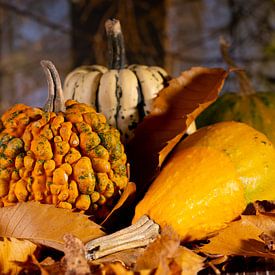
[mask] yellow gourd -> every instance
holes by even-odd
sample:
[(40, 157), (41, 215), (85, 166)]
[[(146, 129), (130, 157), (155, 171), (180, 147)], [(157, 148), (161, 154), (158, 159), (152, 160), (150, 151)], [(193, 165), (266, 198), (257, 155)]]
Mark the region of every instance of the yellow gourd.
[(242, 213), (247, 203), (257, 200), (275, 200), (275, 149), (266, 136), (246, 124), (237, 122), (221, 122), (198, 130), (178, 144), (158, 176), (152, 184), (142, 200), (136, 206), (133, 222), (143, 215), (146, 214), (156, 222), (162, 226), (166, 224), (173, 227), (183, 240), (192, 240), (205, 238), (210, 234), (224, 227), (232, 220)]
[(180, 235), (181, 239), (188, 241), (205, 238), (211, 233), (224, 227), (244, 210), (246, 203), (245, 203), (243, 187), (238, 178), (236, 170), (232, 162), (229, 157), (215, 149), (203, 147), (193, 147), (186, 149), (176, 148), (168, 162), (151, 186), (143, 199), (140, 201), (135, 210), (134, 222), (143, 215), (146, 214), (161, 226), (170, 225)]
[(195, 133), (185, 139), (179, 146), (185, 148), (195, 146), (203, 146), (215, 148), (226, 154), (233, 162), (237, 170), (239, 177), (245, 188), (245, 196), (248, 202), (252, 202), (258, 200), (275, 200), (275, 150), (274, 146), (268, 138), (262, 133), (244, 123), (230, 121), (232, 122), (221, 122), (200, 129)]

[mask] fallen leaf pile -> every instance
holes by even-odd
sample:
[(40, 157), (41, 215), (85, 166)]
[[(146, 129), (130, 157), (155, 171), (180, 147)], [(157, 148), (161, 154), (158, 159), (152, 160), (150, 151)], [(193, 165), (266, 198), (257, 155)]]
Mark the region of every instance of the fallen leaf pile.
[(215, 101), (229, 72), (222, 69), (194, 68), (171, 80), (169, 86), (161, 91), (159, 96), (156, 100), (152, 114), (139, 124), (134, 138), (128, 148), (131, 165), (131, 178), (137, 185), (137, 187), (131, 181), (111, 213), (101, 225), (92, 222), (92, 218), (78, 212), (57, 208), (52, 205), (43, 205), (35, 202), (19, 203), (13, 206), (0, 208), (0, 274), (101, 274), (142, 274), (156, 274), (160, 275), (173, 274), (219, 274), (223, 271), (236, 271), (250, 271), (250, 261), (270, 270), (275, 270), (275, 219), (274, 204), (270, 201), (268, 210), (259, 203), (254, 212), (249, 214), (245, 213), (238, 219), (230, 223), (227, 228), (217, 232), (206, 241), (191, 243), (181, 243), (179, 238), (172, 228), (168, 227), (162, 228), (161, 233), (157, 239), (146, 247), (125, 250), (91, 261), (86, 261), (85, 250), (85, 244), (89, 241), (126, 226), (130, 225), (135, 202), (144, 192), (157, 175), (161, 165), (166, 157), (176, 144), (184, 135), (187, 128), (203, 109)]
[[(214, 272), (222, 271), (228, 265), (228, 259), (233, 259), (237, 256), (244, 256), (243, 259), (251, 257), (255, 261), (256, 257), (265, 261), (270, 265), (272, 262), (274, 267), (275, 252), (267, 247), (266, 242), (260, 238), (263, 233), (273, 238), (275, 233), (272, 229), (275, 225), (275, 213), (260, 213), (256, 215), (243, 216), (238, 220), (232, 223), (225, 229), (217, 233), (217, 235), (210, 239), (208, 244), (192, 244), (188, 246), (181, 244), (178, 237), (172, 228), (167, 227), (163, 229), (160, 236), (151, 244), (145, 248), (132, 249), (116, 253), (94, 261), (86, 262), (83, 242), (71, 234), (64, 235), (64, 255), (60, 260), (55, 260), (48, 258), (40, 263), (34, 256), (35, 245), (28, 241), (22, 241), (15, 239), (7, 240), (6, 238), (2, 241), (1, 250), (1, 261), (2, 271), (7, 271), (10, 267), (15, 275), (22, 268), (26, 273), (34, 270), (39, 271), (43, 274), (129, 274), (164, 274), (196, 274), (200, 271), (206, 270)], [(21, 258), (17, 258), (15, 263), (7, 263), (6, 258), (14, 260), (14, 255), (18, 255), (20, 252)], [(23, 262), (27, 260), (30, 257), (27, 263), (22, 265), (16, 262)], [(243, 268), (240, 264), (239, 269)]]
[(203, 252), (207, 254), (231, 255), (246, 256), (251, 256), (269, 258), (275, 259), (275, 252), (272, 247), (267, 243), (275, 241), (275, 213), (261, 213), (257, 215), (242, 216), (239, 220), (231, 223), (227, 228), (220, 231), (215, 237), (211, 238), (209, 243), (200, 248), (199, 251)]
[(3, 238), (0, 242), (0, 261), (1, 273), (8, 274), (11, 270), (14, 275), (20, 271), (20, 267), (17, 265), (15, 261), (19, 262), (23, 262), (27, 261), (28, 257), (32, 255), (34, 255), (33, 254), (37, 247), (35, 244), (27, 240), (19, 240), (15, 238)]

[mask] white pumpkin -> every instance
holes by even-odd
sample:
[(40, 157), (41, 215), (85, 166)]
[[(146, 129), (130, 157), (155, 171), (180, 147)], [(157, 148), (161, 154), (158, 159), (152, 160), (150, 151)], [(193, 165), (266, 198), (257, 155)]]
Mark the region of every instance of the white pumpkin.
[(65, 99), (74, 99), (80, 102), (91, 104), (99, 112), (103, 113), (110, 124), (120, 130), (122, 141), (126, 143), (130, 140), (138, 123), (147, 115), (150, 113), (154, 99), (162, 88), (166, 85), (169, 77), (166, 71), (160, 67), (155, 66), (135, 65), (125, 66), (125, 51), (123, 37), (119, 20), (108, 20), (105, 24), (108, 42), (109, 62), (108, 68), (100, 65), (81, 66), (69, 73), (64, 82), (64, 95)]
[(121, 131), (123, 140), (128, 140), (133, 135), (133, 131), (138, 123), (142, 120), (145, 115), (149, 114), (152, 106), (153, 100), (164, 86), (166, 81), (167, 74), (161, 67), (150, 67), (142, 65), (132, 65), (123, 69), (113, 69), (109, 70), (106, 67), (95, 65), (85, 66), (77, 68), (66, 77), (64, 85), (64, 93), (65, 99), (74, 99), (80, 102), (88, 103), (95, 107), (98, 112), (102, 112), (106, 117), (109, 123)]

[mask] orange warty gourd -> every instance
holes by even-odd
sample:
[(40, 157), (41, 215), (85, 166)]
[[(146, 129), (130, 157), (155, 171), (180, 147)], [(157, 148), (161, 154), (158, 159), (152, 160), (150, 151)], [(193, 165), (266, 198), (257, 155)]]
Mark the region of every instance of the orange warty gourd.
[(87, 211), (95, 218), (104, 218), (128, 182), (126, 167), (126, 156), (123, 145), (121, 144), (119, 131), (106, 123), (106, 119), (103, 114), (98, 113), (91, 106), (79, 103), (73, 100), (68, 100), (64, 106), (60, 80), (54, 65), (48, 61), (42, 61), (41, 63), (46, 73), (49, 87), (49, 97), (44, 109), (35, 108), (21, 104), (14, 105), (2, 115), (1, 120), (2, 128), (0, 134), (0, 203), (5, 206), (19, 202), (34, 200), (44, 203), (54, 204), (59, 207)]
[(232, 220), (240, 215), (248, 202), (252, 202), (256, 200), (275, 200), (275, 150), (272, 144), (265, 135), (244, 123), (232, 122), (221, 122), (198, 130), (186, 138), (178, 144), (158, 176), (152, 184), (142, 200), (137, 204), (133, 223), (142, 215), (146, 214), (162, 226), (166, 224), (173, 227), (183, 240), (193, 240), (206, 238), (210, 234), (224, 227)]
[(243, 186), (239, 180), (234, 165), (230, 159), (224, 154), (215, 149), (197, 146), (186, 149), (176, 148), (168, 162), (159, 175), (150, 187), (145, 196), (138, 204), (135, 210), (134, 222), (143, 215), (146, 214), (161, 226), (170, 225), (180, 236), (182, 240), (189, 241), (204, 238), (215, 231), (224, 227), (244, 210), (246, 203), (245, 203)]

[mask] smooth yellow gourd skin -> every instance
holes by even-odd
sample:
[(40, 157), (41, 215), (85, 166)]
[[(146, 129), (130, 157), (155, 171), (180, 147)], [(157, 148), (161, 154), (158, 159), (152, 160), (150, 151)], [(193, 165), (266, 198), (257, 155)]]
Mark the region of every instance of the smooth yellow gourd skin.
[(143, 215), (146, 214), (161, 226), (170, 225), (180, 236), (182, 240), (188, 241), (206, 238), (207, 236), (215, 231), (225, 227), (228, 223), (241, 214), (246, 205), (244, 194), (243, 186), (238, 177), (234, 164), (227, 155), (215, 149), (199, 146), (183, 149), (178, 146), (156, 179), (152, 184), (142, 200), (136, 206), (133, 222)]
[(214, 148), (223, 152), (231, 159), (235, 166), (240, 179), (245, 188), (245, 196), (248, 202), (252, 202), (258, 200), (275, 200), (275, 151), (274, 146), (271, 142), (265, 135), (244, 123), (236, 122), (230, 121), (232, 122), (221, 122), (200, 129), (195, 133), (189, 136), (179, 145), (182, 149), (194, 146), (202, 146)]

